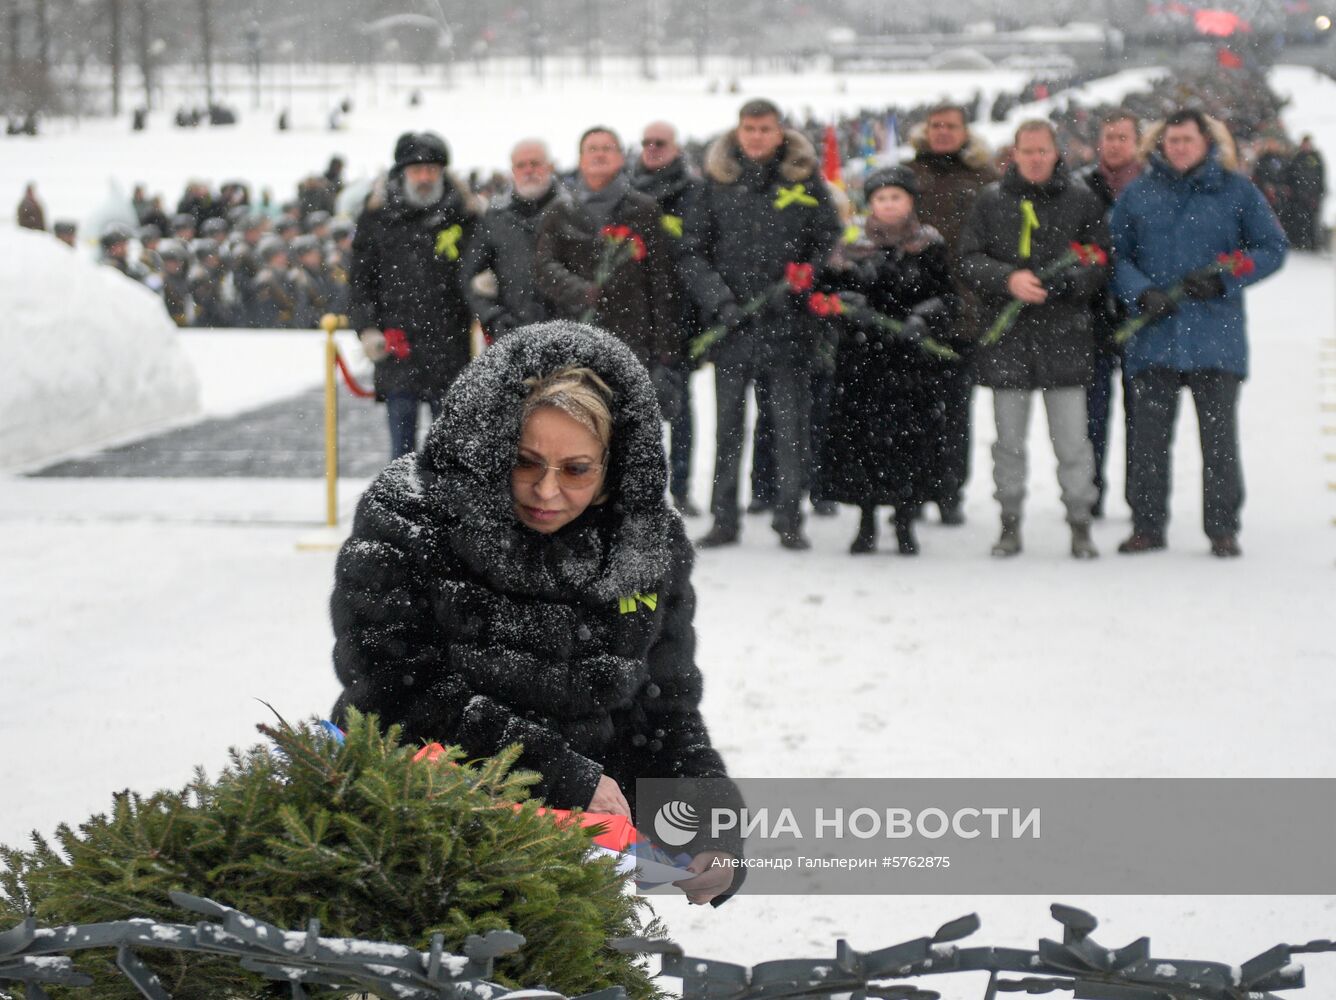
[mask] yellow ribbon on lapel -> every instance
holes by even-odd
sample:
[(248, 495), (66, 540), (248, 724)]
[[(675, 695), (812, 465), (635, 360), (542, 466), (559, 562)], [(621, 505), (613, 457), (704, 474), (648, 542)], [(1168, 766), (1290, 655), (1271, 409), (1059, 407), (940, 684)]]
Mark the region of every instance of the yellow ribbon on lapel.
[(463, 235), (462, 225), (456, 224), (438, 232), (435, 245), (435, 252), (437, 256), (446, 255), (450, 261), (458, 260), (461, 254), (457, 244)]
[(1031, 257), (1032, 243), (1031, 237), (1034, 230), (1040, 228), (1040, 222), (1035, 211), (1033, 203), (1029, 199), (1025, 199), (1020, 202), (1021, 222), (1021, 227), (1019, 243), (1019, 255), (1023, 261)]
[(670, 214), (663, 214), (661, 217), (661, 226), (667, 233), (675, 238), (681, 238), (683, 235), (683, 221), (682, 217)]
[(631, 596), (619, 598), (619, 612), (622, 614), (635, 613), (642, 604), (650, 611), (657, 610), (658, 597), (657, 593), (645, 594), (638, 593)]
[(794, 203), (810, 207), (816, 207), (819, 203), (816, 198), (806, 193), (806, 186), (800, 183), (788, 188), (781, 187), (773, 204), (776, 209), (781, 210)]

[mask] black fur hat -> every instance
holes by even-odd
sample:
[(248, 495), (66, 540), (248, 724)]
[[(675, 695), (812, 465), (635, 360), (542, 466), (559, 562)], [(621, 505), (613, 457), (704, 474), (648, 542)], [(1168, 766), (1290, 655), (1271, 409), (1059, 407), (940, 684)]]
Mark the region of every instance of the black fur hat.
[(401, 135), (396, 142), (394, 152), (394, 166), (397, 171), (411, 164), (437, 164), (448, 166), (450, 159), (448, 147), (444, 139), (433, 132), (407, 132)]

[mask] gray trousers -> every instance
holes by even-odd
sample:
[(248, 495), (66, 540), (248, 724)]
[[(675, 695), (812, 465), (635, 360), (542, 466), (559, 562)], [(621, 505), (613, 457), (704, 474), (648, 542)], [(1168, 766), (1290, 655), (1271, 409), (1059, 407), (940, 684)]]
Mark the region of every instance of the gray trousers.
[[(1086, 391), (1084, 387), (1041, 389), (1047, 416), (1049, 433), (1058, 462), (1058, 478), (1068, 523), (1087, 524), (1091, 522), (1091, 512), (1098, 495), (1094, 482), (1093, 450), (1088, 437)], [(1026, 492), (1028, 427), (1034, 390), (995, 389), (993, 393), (997, 440), (992, 449), (995, 495), (1004, 517), (1021, 517)]]
[(728, 529), (736, 529), (740, 524), (739, 489), (740, 469), (745, 430), (745, 402), (747, 385), (762, 374), (767, 384), (767, 411), (771, 420), (775, 473), (774, 526), (777, 531), (796, 530), (802, 524), (801, 501), (806, 484), (809, 452), (811, 398), (810, 377), (806, 367), (779, 363), (767, 365), (760, 371), (754, 363), (722, 364), (715, 362), (716, 416), (716, 459), (711, 508), (715, 522)]

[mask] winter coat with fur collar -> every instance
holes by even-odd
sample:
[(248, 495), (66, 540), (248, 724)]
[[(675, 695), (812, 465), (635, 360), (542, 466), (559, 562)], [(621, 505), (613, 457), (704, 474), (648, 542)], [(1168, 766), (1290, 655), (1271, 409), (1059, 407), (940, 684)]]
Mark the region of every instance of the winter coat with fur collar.
[[(587, 807), (601, 773), (616, 780), (634, 810), (637, 777), (726, 777), (699, 711), (703, 681), (694, 656), (692, 553), (680, 517), (667, 506), (659, 413), (648, 377), (625, 344), (588, 326), (557, 321), (520, 328), (495, 343), (456, 379), (422, 451), (394, 461), (378, 476), (360, 500), (351, 535), (339, 554), (332, 602), (335, 671), (345, 687), (335, 715), (349, 705), (404, 727), (404, 739), (458, 744), (471, 756), (489, 756), (514, 743), (524, 744), (520, 765), (543, 775), (534, 793), (556, 808)], [(515, 518), (510, 484), (527, 378), (574, 364), (593, 368), (614, 391), (614, 427), (608, 467), (609, 500), (550, 536), (530, 530)], [(742, 844), (700, 841), (686, 850), (723, 849), (740, 856)]]
[[(811, 143), (797, 131), (786, 128), (784, 141), (775, 157), (759, 163), (742, 156), (734, 129), (713, 143), (705, 153), (705, 188), (687, 205), (682, 238), (676, 245), (678, 264), (705, 322), (716, 322), (729, 302), (740, 307), (766, 294), (785, 277), (786, 263), (807, 263), (819, 268), (831, 252), (841, 228)], [(814, 354), (820, 329), (804, 306), (805, 296), (789, 295), (766, 307), (743, 327), (727, 336), (715, 349), (716, 364), (754, 353), (770, 358), (782, 357), (791, 363), (806, 364)]]
[(1125, 345), (1124, 372), (1131, 378), (1152, 367), (1184, 372), (1221, 369), (1246, 379), (1249, 369), (1243, 289), (1280, 269), (1289, 246), (1274, 213), (1257, 187), (1243, 175), (1226, 168), (1224, 153), (1217, 144), (1202, 164), (1183, 175), (1174, 170), (1158, 152), (1152, 154), (1147, 171), (1127, 188), (1114, 207), (1109, 221), (1115, 253), (1115, 289), (1130, 311), (1138, 312), (1137, 299), (1150, 288), (1170, 289), (1193, 269), (1210, 266), (1220, 254), (1241, 250), (1253, 260), (1255, 270), (1242, 278), (1224, 274), (1225, 297), (1208, 300), (1183, 299), (1175, 313), (1143, 328)]

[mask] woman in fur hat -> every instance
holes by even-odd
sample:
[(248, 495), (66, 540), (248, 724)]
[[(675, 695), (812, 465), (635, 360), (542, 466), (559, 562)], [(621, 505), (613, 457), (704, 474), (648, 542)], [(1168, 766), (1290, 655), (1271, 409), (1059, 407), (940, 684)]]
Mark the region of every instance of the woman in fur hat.
[[(593, 327), (560, 321), (521, 328), (497, 342), (464, 370), (449, 389), (423, 449), (389, 464), (359, 502), (351, 536), (339, 554), (332, 602), (335, 669), (345, 689), (334, 711), (336, 721), (350, 705), (403, 728), (404, 740), (457, 744), (471, 757), (492, 756), (511, 744), (523, 744), (520, 766), (542, 775), (533, 792), (550, 806), (636, 816), (636, 778), (694, 778), (704, 808), (736, 804), (738, 797), (698, 710), (703, 682), (694, 657), (692, 554), (680, 517), (667, 505), (659, 411), (649, 377), (626, 345)], [(693, 902), (723, 902), (736, 870), (714, 863), (726, 855), (741, 856), (741, 841), (711, 840), (703, 830), (687, 847), (696, 876), (679, 884)]]
[(863, 184), (870, 212), (863, 239), (838, 255), (832, 267), (832, 284), (864, 294), (870, 307), (905, 324), (899, 338), (870, 326), (850, 327), (837, 353), (834, 401), (820, 469), (823, 498), (856, 505), (862, 510), (859, 531), (849, 550), (855, 554), (875, 551), (877, 505), (893, 505), (899, 552), (911, 556), (919, 551), (912, 524), (922, 504), (936, 495), (933, 479), (935, 445), (944, 428), (944, 413), (933, 387), (943, 363), (925, 354), (917, 340), (948, 336), (957, 308), (945, 244), (936, 230), (919, 222), (914, 209), (918, 188), (914, 173), (904, 165), (874, 171)]

